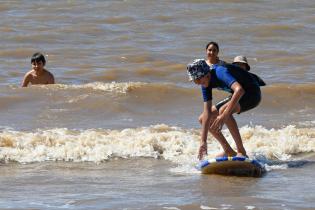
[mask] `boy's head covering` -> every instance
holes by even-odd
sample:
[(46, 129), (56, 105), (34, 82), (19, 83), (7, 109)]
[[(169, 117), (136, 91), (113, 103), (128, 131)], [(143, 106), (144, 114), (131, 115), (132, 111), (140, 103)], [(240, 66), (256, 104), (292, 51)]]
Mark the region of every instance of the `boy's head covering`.
[(246, 70), (249, 71), (250, 71), (250, 66), (247, 61), (247, 58), (245, 56), (239, 55), (241, 56), (236, 56), (234, 59), (233, 64), (238, 63), (242, 63), (246, 64)]
[(187, 67), (187, 71), (189, 78), (190, 82), (191, 81), (198, 79), (199, 79), (209, 73), (211, 69), (210, 68), (204, 59), (195, 59), (193, 62), (188, 64)]

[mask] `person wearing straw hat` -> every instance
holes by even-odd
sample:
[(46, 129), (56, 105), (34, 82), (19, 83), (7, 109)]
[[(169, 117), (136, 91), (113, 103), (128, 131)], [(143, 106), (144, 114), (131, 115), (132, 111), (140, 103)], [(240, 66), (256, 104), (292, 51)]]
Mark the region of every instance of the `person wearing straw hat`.
[(233, 65), (234, 64), (238, 66), (247, 71), (250, 71), (250, 66), (247, 61), (247, 58), (245, 56), (239, 55), (240, 56), (236, 56), (233, 61)]
[[(201, 160), (207, 153), (207, 142), (208, 130), (219, 142), (223, 149), (223, 153), (216, 156), (247, 156), (236, 121), (233, 116), (234, 112), (239, 114), (254, 108), (261, 102), (261, 93), (259, 85), (255, 79), (246, 71), (235, 65), (227, 64), (225, 66), (217, 65), (210, 67), (204, 59), (197, 59), (187, 65), (187, 71), (190, 81), (193, 81), (196, 85), (201, 85), (201, 89), (204, 103), (203, 108), (203, 112), (200, 119), (202, 127), (201, 136), (201, 140), (198, 154), (198, 158)], [(212, 88), (218, 88), (232, 93), (233, 94), (216, 105), (212, 106)], [(225, 123), (236, 143), (237, 151), (234, 151), (221, 132), (222, 127)]]
[[(247, 58), (244, 56), (240, 55), (235, 57), (232, 64), (239, 66), (241, 68), (246, 71), (250, 71), (251, 68), (249, 64), (248, 63)], [(259, 76), (250, 72), (250, 75), (258, 82), (259, 86), (265, 86), (266, 84)]]

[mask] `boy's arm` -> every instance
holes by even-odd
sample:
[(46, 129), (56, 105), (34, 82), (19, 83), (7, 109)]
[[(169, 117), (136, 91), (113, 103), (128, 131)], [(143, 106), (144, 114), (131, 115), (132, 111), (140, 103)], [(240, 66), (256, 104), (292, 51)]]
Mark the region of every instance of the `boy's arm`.
[(47, 83), (45, 84), (55, 84), (55, 80), (53, 74), (49, 71), (45, 69), (43, 70), (45, 70), (47, 75), (48, 75), (47, 79)]
[(234, 82), (231, 87), (232, 91), (233, 89), (233, 94), (231, 99), (225, 110), (222, 114), (225, 116), (228, 116), (232, 114), (236, 107), (236, 106), (241, 98), (244, 94), (245, 92), (241, 85), (237, 82)]
[(24, 77), (22, 82), (21, 87), (27, 87), (30, 81), (30, 73), (28, 73), (30, 72), (26, 73)]
[(51, 77), (50, 75), (50, 79), (49, 84), (55, 84), (55, 80), (53, 75), (54, 74), (50, 73)]
[(201, 139), (199, 151), (198, 158), (200, 161), (203, 157), (203, 156), (207, 154), (207, 139), (209, 126), (210, 122), (211, 112), (212, 100), (210, 100), (205, 102), (204, 103), (204, 108), (202, 118), (202, 124)]

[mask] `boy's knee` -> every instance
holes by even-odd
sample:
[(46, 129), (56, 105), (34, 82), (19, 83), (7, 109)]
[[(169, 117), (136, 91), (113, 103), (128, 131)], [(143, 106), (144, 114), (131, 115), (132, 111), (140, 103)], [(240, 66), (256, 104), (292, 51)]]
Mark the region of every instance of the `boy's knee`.
[(198, 119), (199, 123), (202, 124), (202, 120), (203, 114), (201, 114)]
[(218, 131), (214, 129), (210, 128), (210, 125), (208, 129), (211, 134), (214, 135), (218, 133)]
[(218, 111), (219, 115), (220, 115), (224, 112), (226, 107), (221, 107)]
[(214, 104), (211, 108), (211, 112), (213, 113), (217, 113), (218, 111), (215, 105)]
[[(219, 114), (215, 106), (212, 106), (211, 110), (211, 114), (210, 125), (211, 125), (213, 121), (218, 115)], [(198, 118), (199, 123), (202, 124), (203, 118), (203, 112)]]

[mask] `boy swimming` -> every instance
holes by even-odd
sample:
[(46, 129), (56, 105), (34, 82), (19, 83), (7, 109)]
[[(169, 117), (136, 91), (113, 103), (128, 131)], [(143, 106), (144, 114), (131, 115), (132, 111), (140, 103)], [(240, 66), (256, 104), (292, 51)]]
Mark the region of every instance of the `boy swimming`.
[(29, 83), (33, 85), (42, 84), (53, 84), (55, 83), (53, 74), (44, 68), (46, 61), (44, 55), (38, 52), (38, 53), (33, 54), (32, 59), (31, 57), (32, 70), (26, 73), (22, 82), (22, 87), (27, 87)]

